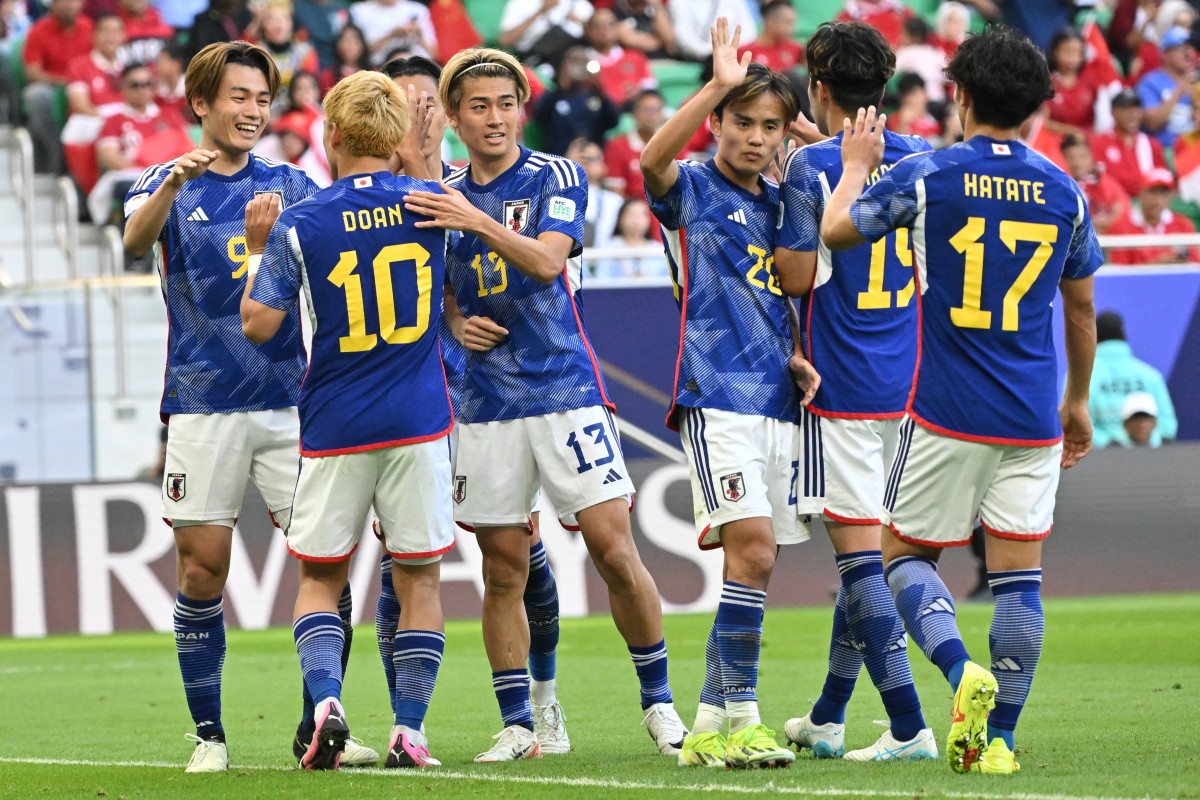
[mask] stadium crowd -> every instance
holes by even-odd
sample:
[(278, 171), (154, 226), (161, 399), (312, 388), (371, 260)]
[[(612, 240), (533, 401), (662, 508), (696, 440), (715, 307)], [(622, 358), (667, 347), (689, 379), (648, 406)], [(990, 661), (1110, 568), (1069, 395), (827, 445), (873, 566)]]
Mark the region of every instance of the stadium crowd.
[[(71, 174), (85, 195), (93, 222), (121, 222), (120, 199), (132, 172), (171, 157), (196, 129), (183, 95), (183, 73), (192, 56), (210, 42), (243, 39), (267, 47), (283, 75), (269, 134), (259, 146), (264, 154), (299, 165), (321, 186), (329, 183), (328, 162), (321, 146), (322, 96), (342, 77), (401, 55), (424, 55), (441, 64), (464, 47), (492, 42), (521, 56), (533, 91), (523, 134), (529, 146), (561, 156), (580, 138), (601, 148), (603, 159), (584, 163), (590, 181), (611, 202), (591, 204), (588, 245), (630, 245), (658, 235), (654, 224), (633, 233), (617, 225), (618, 198), (631, 200), (629, 226), (642, 228), (642, 184), (635, 162), (649, 137), (711, 73), (710, 15), (720, 14), (743, 27), (743, 52), (805, 85), (803, 35), (828, 18), (864, 21), (880, 31), (896, 51), (897, 67), (886, 101), (891, 130), (924, 137), (937, 148), (962, 139), (950, 89), (942, 70), (967, 32), (1001, 20), (1023, 31), (1048, 54), (1056, 94), (1023, 129), (1025, 142), (1067, 170), (1085, 190), (1099, 233), (1191, 233), (1200, 219), (1200, 85), (1197, 81), (1198, 5), (1180, 0), (1083, 0), (1075, 4), (1034, 0), (908, 0), (853, 0), (806, 3), (785, 0), (720, 0), (706, 5), (667, 0), (214, 0), (7, 0), (0, 5), (0, 86), (8, 121), (25, 123), (34, 137), (39, 171)], [(1196, 248), (1114, 249), (1110, 260), (1127, 265), (1197, 261)], [(592, 264), (592, 274), (627, 277), (664, 274), (662, 260), (637, 258)], [(716, 147), (705, 125), (684, 150), (705, 158)], [(446, 160), (462, 162), (462, 148), (447, 145)]]

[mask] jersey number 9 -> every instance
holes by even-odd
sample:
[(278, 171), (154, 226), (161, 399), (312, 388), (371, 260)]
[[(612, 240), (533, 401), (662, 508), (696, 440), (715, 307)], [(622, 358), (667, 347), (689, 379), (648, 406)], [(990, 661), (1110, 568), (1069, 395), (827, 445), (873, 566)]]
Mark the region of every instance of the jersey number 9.
[[(361, 275), (354, 274), (359, 263), (357, 250), (343, 251), (337, 264), (327, 279), (345, 291), (350, 335), (339, 337), (340, 352), (364, 352), (373, 349), (381, 337), (386, 344), (409, 344), (417, 342), (428, 329), (431, 315), (432, 270), (428, 265), (430, 254), (423, 246), (412, 242), (383, 247), (372, 261), (372, 269), (377, 303), (379, 334), (368, 333)], [(392, 265), (402, 262), (414, 262), (414, 274), (417, 291), (415, 324), (396, 328), (396, 314), (392, 275)]]

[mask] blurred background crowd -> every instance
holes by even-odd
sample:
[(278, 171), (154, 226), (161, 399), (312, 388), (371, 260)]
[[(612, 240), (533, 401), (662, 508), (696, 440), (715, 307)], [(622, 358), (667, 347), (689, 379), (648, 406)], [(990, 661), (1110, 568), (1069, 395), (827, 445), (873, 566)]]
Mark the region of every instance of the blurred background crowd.
[[(1025, 126), (1025, 141), (1068, 171), (1084, 189), (1098, 231), (1113, 234), (1194, 232), (1200, 217), (1200, 83), (1197, 76), (1198, 0), (904, 0), (304, 0), (0, 0), (0, 99), (4, 121), (25, 124), (35, 139), (38, 171), (71, 175), (80, 187), (92, 222), (120, 222), (123, 191), (142, 169), (189, 150), (198, 133), (183, 94), (183, 73), (192, 55), (210, 42), (246, 38), (271, 52), (284, 78), (269, 129), (259, 148), (264, 155), (299, 165), (323, 186), (330, 180), (321, 142), (321, 96), (341, 77), (399, 56), (424, 55), (441, 64), (459, 49), (485, 43), (509, 49), (522, 57), (534, 88), (524, 131), (527, 146), (567, 156), (583, 165), (590, 183), (588, 246), (625, 251), (656, 243), (658, 232), (643, 198), (638, 156), (654, 130), (707, 79), (711, 66), (708, 26), (719, 15), (741, 25), (743, 46), (761, 63), (790, 75), (805, 96), (804, 40), (824, 20), (861, 20), (879, 29), (897, 50), (897, 71), (886, 102), (890, 128), (945, 146), (962, 138), (951, 87), (941, 71), (965, 35), (991, 22), (1005, 22), (1025, 32), (1047, 54), (1057, 93)], [(1196, 247), (1145, 247), (1112, 251), (1113, 263), (1136, 265), (1200, 261)], [(664, 258), (616, 257), (592, 264), (593, 273), (615, 278), (666, 275)], [(682, 155), (705, 159), (715, 146), (709, 131), (701, 129)], [(457, 163), (466, 155), (448, 132), (445, 159)]]

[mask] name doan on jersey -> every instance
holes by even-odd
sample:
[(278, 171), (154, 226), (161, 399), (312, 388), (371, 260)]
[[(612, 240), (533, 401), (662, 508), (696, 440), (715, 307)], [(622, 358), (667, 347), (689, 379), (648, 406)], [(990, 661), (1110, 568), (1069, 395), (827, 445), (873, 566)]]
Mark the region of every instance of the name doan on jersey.
[(1045, 205), (1043, 182), (1011, 178), (966, 172), (963, 176), (964, 184), (964, 197), (1030, 203)]
[(345, 232), (365, 231), (388, 227), (399, 226), (403, 224), (400, 202), (389, 206), (341, 212)]

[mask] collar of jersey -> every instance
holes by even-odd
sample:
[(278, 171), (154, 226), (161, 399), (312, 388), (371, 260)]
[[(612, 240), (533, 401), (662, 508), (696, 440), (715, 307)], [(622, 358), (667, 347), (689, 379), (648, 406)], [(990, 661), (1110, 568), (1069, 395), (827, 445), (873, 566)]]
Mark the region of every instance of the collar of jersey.
[(210, 170), (206, 170), (201, 176), (221, 182), (235, 182), (241, 180), (250, 176), (255, 167), (257, 156), (252, 152), (248, 154), (248, 161), (246, 166), (237, 172), (231, 175), (225, 175), (214, 172)]
[(769, 189), (770, 185), (760, 176), (759, 183), (762, 188), (761, 193), (755, 194), (737, 185), (728, 179), (716, 166), (715, 157), (704, 163), (706, 167), (716, 176), (733, 190), (746, 199), (752, 202), (759, 203), (767, 202), (771, 201)]
[(531, 154), (530, 150), (523, 146), (519, 146), (520, 152), (517, 161), (505, 171), (493, 179), (486, 185), (477, 184), (472, 180), (469, 166), (464, 176), (464, 184), (472, 193), (487, 193), (495, 190), (507, 181), (507, 179), (523, 166)]

